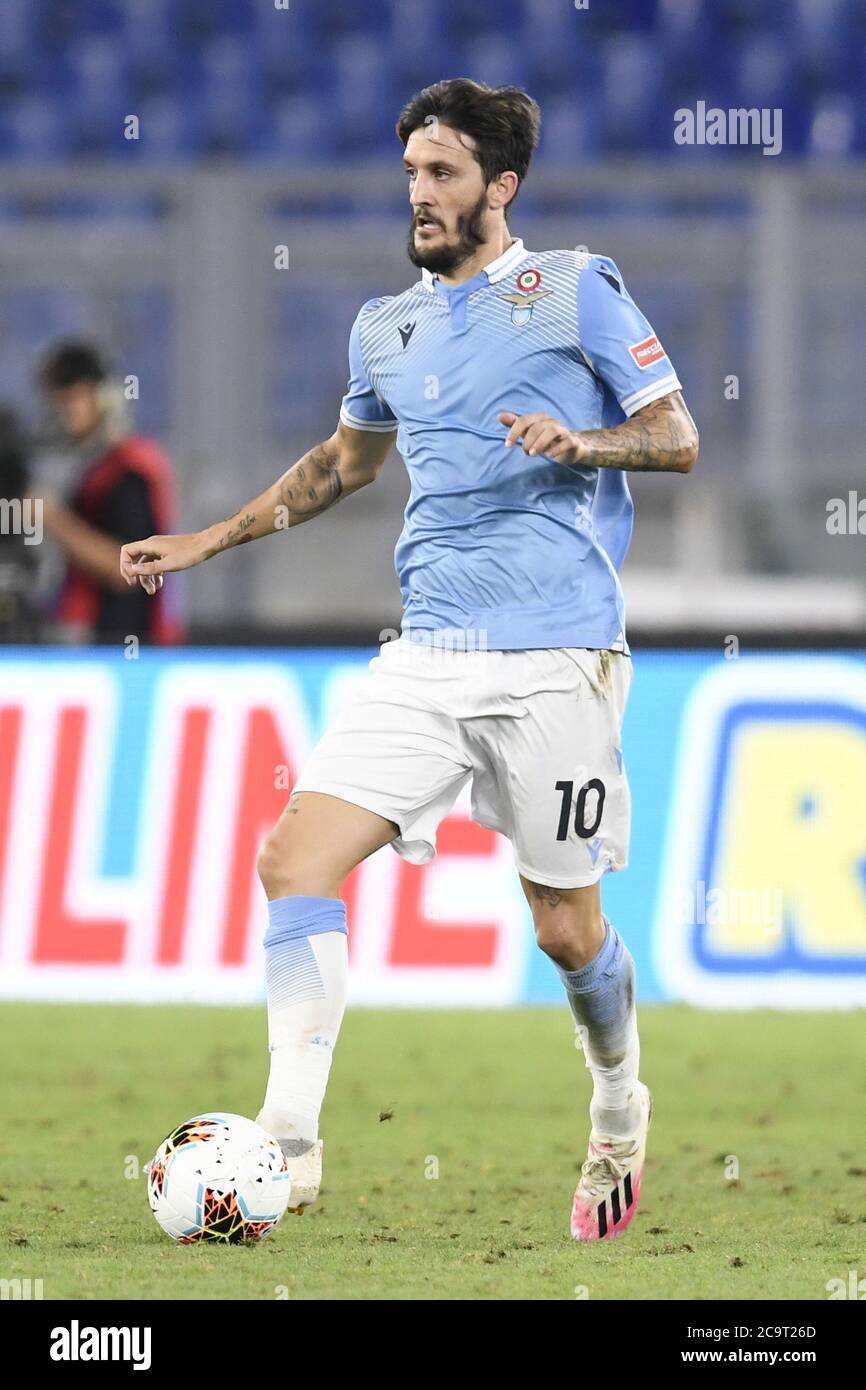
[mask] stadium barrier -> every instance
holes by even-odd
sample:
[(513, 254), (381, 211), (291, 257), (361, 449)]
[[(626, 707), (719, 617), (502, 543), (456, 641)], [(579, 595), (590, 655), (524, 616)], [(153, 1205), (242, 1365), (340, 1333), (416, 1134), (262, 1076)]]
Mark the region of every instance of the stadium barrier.
[[(264, 999), (263, 937), (267, 912), (254, 866), (259, 844), (280, 813), (310, 747), (365, 671), (370, 654), (353, 649), (145, 653), (138, 658), (18, 648), (0, 655), (0, 995), (9, 999), (254, 1002)], [(718, 652), (639, 651), (623, 740), (634, 802), (630, 867), (605, 879), (604, 908), (630, 943), (643, 1002), (678, 999), (705, 1006), (843, 1007), (866, 1004), (866, 659), (862, 654), (784, 653), (726, 658)], [(425, 867), (409, 866), (387, 847), (366, 861), (347, 881), (352, 1000), (369, 1005), (491, 1006), (561, 1001), (559, 978), (536, 946), (507, 840), (470, 822), (465, 793), (440, 828), (437, 858)]]

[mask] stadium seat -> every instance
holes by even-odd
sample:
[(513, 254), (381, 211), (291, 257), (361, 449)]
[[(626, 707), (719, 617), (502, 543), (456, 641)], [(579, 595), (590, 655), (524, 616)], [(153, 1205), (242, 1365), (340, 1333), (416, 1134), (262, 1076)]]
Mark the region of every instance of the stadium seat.
[[(495, 18), (474, 0), (444, 0), (437, 6), (409, 6), (402, 0), (321, 0), (280, 10), (269, 0), (81, 0), (73, 7), (48, 0), (5, 0), (0, 8), (0, 159), (48, 162), (73, 156), (181, 160), (206, 151), (257, 160), (281, 157), (293, 146), (303, 159), (385, 154), (392, 150), (394, 114), (413, 91), (444, 76), (470, 74), (492, 84), (519, 84), (530, 89), (545, 109), (547, 126), (541, 158), (551, 158), (561, 131), (560, 158), (670, 151), (670, 129), (653, 111), (696, 103), (784, 106), (786, 153), (856, 153), (864, 150), (863, 122), (858, 113), (866, 77), (863, 7), (858, 0), (704, 0), (618, 0), (618, 5), (583, 12), (567, 0), (497, 0)], [(146, 112), (152, 128), (134, 151), (118, 132), (122, 116)]]

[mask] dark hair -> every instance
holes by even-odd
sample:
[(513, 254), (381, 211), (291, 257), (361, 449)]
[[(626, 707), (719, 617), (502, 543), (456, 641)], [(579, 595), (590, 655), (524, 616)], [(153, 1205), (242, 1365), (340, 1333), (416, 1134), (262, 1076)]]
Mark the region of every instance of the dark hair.
[(454, 78), (428, 86), (411, 98), (401, 111), (395, 130), (404, 147), (413, 131), (425, 125), (428, 117), (436, 117), (444, 124), (473, 138), (476, 147), (473, 153), (481, 168), (485, 186), (505, 171), (514, 171), (522, 184), (539, 139), (541, 116), (538, 104), (520, 88), (507, 86), (494, 88), (467, 78)]
[(83, 383), (99, 384), (105, 381), (109, 374), (108, 366), (102, 353), (96, 345), (83, 341), (68, 340), (59, 343), (48, 351), (39, 366), (38, 379), (44, 389), (62, 389)]

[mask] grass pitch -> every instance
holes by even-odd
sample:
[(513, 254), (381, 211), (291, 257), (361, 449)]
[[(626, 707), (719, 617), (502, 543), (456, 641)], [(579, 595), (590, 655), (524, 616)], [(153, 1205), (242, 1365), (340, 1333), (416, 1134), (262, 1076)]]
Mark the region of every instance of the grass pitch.
[(656, 1098), (642, 1207), (624, 1238), (588, 1247), (573, 1244), (568, 1234), (571, 1193), (586, 1150), (590, 1077), (573, 1045), (569, 1010), (459, 1011), (349, 1011), (338, 1046), (324, 1112), (325, 1180), (319, 1204), (301, 1218), (289, 1217), (258, 1247), (175, 1246), (160, 1232), (149, 1211), (143, 1165), (173, 1126), (196, 1113), (216, 1108), (255, 1116), (264, 1086), (267, 1061), (264, 1009), (10, 1005), (0, 1008), (4, 1064), (0, 1072), (0, 1278), (42, 1278), (45, 1299), (624, 1299), (827, 1299), (827, 1280), (866, 1274), (866, 1061), (863, 1014), (704, 1013), (677, 1006), (641, 1009), (642, 1071)]

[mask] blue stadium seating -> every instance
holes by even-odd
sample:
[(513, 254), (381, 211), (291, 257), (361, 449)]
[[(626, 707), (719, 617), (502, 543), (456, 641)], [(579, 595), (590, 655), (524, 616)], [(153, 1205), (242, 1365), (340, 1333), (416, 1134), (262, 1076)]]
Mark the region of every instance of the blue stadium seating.
[[(279, 10), (274, 0), (3, 0), (0, 10), (0, 159), (21, 164), (66, 161), (75, 156), (167, 161), (230, 155), (258, 162), (375, 157), (394, 153), (393, 121), (403, 102), (419, 87), (445, 76), (470, 75), (489, 82), (525, 85), (542, 104), (546, 126), (539, 159), (566, 162), (617, 155), (673, 152), (673, 110), (701, 99), (709, 104), (784, 107), (786, 153), (840, 158), (866, 153), (866, 0), (617, 0), (616, 6), (579, 9), (567, 0), (497, 0), (493, 8), (471, 0), (290, 0)], [(134, 147), (123, 135), (123, 119), (132, 113), (141, 119), (141, 137)]]

